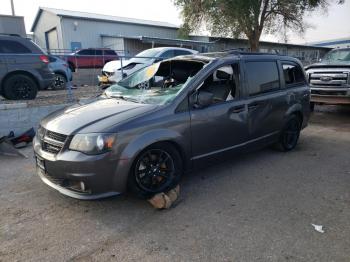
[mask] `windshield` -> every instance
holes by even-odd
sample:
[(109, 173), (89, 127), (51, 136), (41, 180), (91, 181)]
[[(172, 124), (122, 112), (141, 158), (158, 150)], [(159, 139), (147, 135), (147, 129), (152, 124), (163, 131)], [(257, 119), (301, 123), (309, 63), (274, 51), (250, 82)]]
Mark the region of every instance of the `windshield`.
[(172, 60), (156, 63), (139, 70), (116, 84), (108, 88), (105, 92), (106, 96), (127, 100), (138, 103), (155, 104), (160, 105), (170, 103), (196, 74), (202, 69), (205, 64), (203, 61)]
[(152, 48), (154, 49), (148, 49), (141, 52), (136, 55), (137, 56), (131, 59), (130, 60), (131, 63), (145, 63), (149, 60), (156, 58), (161, 51), (162, 50), (158, 49)]
[(326, 54), (324, 58), (324, 60), (339, 62), (340, 61), (346, 62), (350, 62), (350, 49), (345, 49), (341, 50), (333, 50)]

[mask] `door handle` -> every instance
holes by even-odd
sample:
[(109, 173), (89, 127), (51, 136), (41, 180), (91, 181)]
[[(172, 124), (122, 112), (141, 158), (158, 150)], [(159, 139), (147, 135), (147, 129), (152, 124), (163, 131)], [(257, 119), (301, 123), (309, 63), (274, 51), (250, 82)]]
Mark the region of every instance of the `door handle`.
[(234, 113), (239, 113), (244, 111), (245, 110), (245, 106), (243, 105), (239, 105), (241, 106), (236, 106), (232, 108), (231, 107), (231, 112)]
[(249, 103), (248, 108), (249, 110), (253, 110), (259, 107), (260, 105), (260, 103), (255, 102), (250, 104)]

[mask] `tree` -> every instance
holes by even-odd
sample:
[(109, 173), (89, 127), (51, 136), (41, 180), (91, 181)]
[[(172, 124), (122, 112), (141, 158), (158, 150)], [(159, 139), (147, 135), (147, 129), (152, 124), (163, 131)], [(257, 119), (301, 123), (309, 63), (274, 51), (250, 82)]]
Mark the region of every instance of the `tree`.
[[(180, 7), (184, 22), (180, 31), (182, 36), (188, 34), (192, 31), (205, 25), (210, 32), (218, 36), (225, 36), (238, 37), (245, 36), (248, 40), (251, 51), (257, 51), (259, 48), (259, 40), (263, 31), (267, 33), (274, 33), (286, 28), (293, 29), (303, 33), (305, 29), (304, 15), (308, 12), (321, 8), (326, 10), (329, 4), (329, 0), (173, 0), (176, 6)], [(340, 5), (345, 0), (337, 0)]]

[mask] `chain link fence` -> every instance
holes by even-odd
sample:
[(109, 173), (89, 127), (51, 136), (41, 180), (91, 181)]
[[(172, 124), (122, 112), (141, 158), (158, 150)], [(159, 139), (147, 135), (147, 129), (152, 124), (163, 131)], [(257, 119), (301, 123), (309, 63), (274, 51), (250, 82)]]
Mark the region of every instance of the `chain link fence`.
[[(108, 77), (111, 72), (102, 72), (103, 67), (109, 62), (114, 61), (111, 67), (115, 69), (121, 68), (121, 74), (123, 77), (123, 67), (127, 65), (128, 61), (136, 56), (125, 55), (124, 50), (114, 50), (106, 48), (90, 48), (78, 50), (74, 52), (67, 49), (56, 49), (46, 50), (49, 57), (60, 58), (48, 64), (57, 64), (53, 70), (58, 74), (64, 70), (72, 72), (70, 77), (66, 76), (64, 88), (57, 89), (53, 86), (39, 92), (35, 100), (15, 101), (5, 100), (1, 96), (0, 103), (11, 103), (26, 102), (29, 106), (65, 103), (72, 103), (82, 99), (88, 99), (102, 94), (103, 90), (99, 85), (99, 81), (98, 76), (103, 76)], [(313, 63), (318, 61), (320, 57), (318, 52), (309, 53), (301, 52), (275, 52), (285, 55), (293, 56), (299, 59), (306, 65)], [(160, 61), (159, 57), (141, 56), (137, 56), (138, 59), (146, 59), (156, 61)], [(15, 54), (19, 56), (29, 56), (35, 54)], [(267, 52), (265, 49), (260, 51)], [(61, 62), (61, 70), (59, 65)]]

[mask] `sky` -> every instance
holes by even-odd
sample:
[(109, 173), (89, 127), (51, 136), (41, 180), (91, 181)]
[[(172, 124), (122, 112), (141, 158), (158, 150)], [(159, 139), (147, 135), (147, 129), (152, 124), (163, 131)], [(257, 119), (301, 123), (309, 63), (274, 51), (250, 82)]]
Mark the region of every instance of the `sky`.
[[(26, 30), (29, 32), (39, 6), (103, 14), (129, 17), (134, 18), (144, 19), (169, 22), (177, 25), (181, 25), (181, 21), (180, 11), (173, 4), (172, 0), (14, 0), (15, 10), (16, 15), (24, 16), (25, 20)], [(289, 43), (307, 43), (338, 38), (350, 37), (350, 0), (345, 0), (345, 4), (341, 5), (334, 4), (334, 0), (327, 13), (321, 12), (317, 12), (307, 15), (306, 22), (312, 26), (302, 35), (298, 33), (289, 31), (287, 35)], [(0, 0), (0, 14), (11, 14), (11, 9), (10, 0)], [(280, 42), (283, 41), (283, 36), (277, 34), (273, 35), (263, 35), (261, 40)]]

